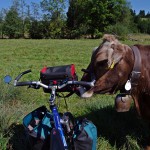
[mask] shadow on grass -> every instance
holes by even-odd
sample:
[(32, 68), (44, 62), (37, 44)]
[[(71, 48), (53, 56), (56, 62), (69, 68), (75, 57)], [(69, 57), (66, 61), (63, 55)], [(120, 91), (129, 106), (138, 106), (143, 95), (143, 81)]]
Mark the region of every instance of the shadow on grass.
[(12, 124), (10, 128), (12, 130), (10, 130), (11, 132), (10, 139), (7, 145), (7, 150), (29, 150), (31, 149), (29, 141), (29, 138), (24, 129), (23, 125), (21, 124)]
[(133, 138), (134, 139), (136, 139), (138, 144), (143, 147), (147, 144), (146, 141), (147, 137), (150, 136), (150, 131), (148, 127), (148, 123), (147, 123), (143, 120), (140, 118), (138, 118), (138, 116), (136, 113), (135, 109), (131, 108), (131, 110), (127, 112), (121, 112), (123, 113), (116, 112), (114, 108), (111, 106), (110, 106), (97, 110), (92, 110), (90, 107), (90, 113), (79, 117), (85, 117), (92, 121), (97, 127), (98, 131), (98, 137), (106, 139), (112, 146), (116, 146), (117, 149), (119, 149), (123, 147), (123, 146), (127, 146), (128, 148), (127, 141), (127, 137), (129, 136)]
[[(136, 113), (134, 109), (132, 109), (128, 112), (122, 113), (117, 113), (112, 106), (110, 106), (97, 110), (90, 110), (91, 113), (87, 114), (83, 116), (78, 116), (81, 117), (85, 117), (92, 121), (97, 127), (98, 131), (98, 137), (106, 139), (112, 146), (116, 146), (117, 149), (121, 149), (127, 142), (127, 136), (131, 136), (132, 138), (137, 140), (139, 145), (143, 147), (145, 143), (144, 143), (143, 139), (147, 139), (146, 138), (149, 134), (150, 136), (150, 132), (148, 128), (148, 124), (143, 121), (143, 120), (138, 118)], [(9, 141), (8, 146), (8, 150), (30, 150), (30, 144), (28, 140), (28, 137), (25, 132), (24, 129), (23, 125), (20, 125), (14, 124), (12, 128), (12, 132), (13, 134)]]

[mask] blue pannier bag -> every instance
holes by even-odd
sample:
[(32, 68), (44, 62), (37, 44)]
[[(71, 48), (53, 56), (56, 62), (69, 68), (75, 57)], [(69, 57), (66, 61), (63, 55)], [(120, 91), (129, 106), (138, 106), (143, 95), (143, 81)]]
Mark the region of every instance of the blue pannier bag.
[[(23, 124), (28, 135), (29, 135), (31, 142), (32, 140), (31, 144), (33, 148), (33, 149), (38, 150), (43, 150), (48, 149), (49, 145), (50, 147), (50, 135), (52, 128), (53, 117), (51, 113), (49, 112), (45, 106), (41, 106), (30, 113), (23, 118)], [(45, 148), (46, 146), (47, 148)]]
[(52, 129), (51, 122), (53, 119), (52, 113), (51, 115), (50, 113), (45, 106), (41, 106), (30, 113), (23, 118), (23, 124), (25, 128), (29, 135), (38, 139), (42, 139), (43, 140), (47, 138), (47, 136), (49, 136)]
[(41, 139), (46, 139), (49, 134), (50, 136), (50, 133), (52, 129), (51, 122), (53, 119), (52, 113), (51, 115), (50, 113), (45, 106), (41, 106), (43, 107), (40, 107), (36, 109), (27, 115), (23, 118), (23, 124), (25, 128), (28, 132), (28, 134), (34, 137)]
[(85, 118), (86, 119), (77, 120), (74, 131), (74, 137), (73, 135), (74, 143), (74, 149), (77, 150), (96, 150), (97, 142), (97, 129), (95, 125), (90, 121)]

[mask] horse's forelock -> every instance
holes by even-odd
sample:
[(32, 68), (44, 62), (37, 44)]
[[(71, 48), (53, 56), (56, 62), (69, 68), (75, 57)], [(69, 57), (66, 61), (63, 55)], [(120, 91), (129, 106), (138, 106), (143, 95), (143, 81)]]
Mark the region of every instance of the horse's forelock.
[(113, 35), (109, 34), (104, 34), (103, 38), (101, 39), (103, 39), (103, 43), (109, 42), (112, 43), (118, 43), (119, 42), (117, 38)]

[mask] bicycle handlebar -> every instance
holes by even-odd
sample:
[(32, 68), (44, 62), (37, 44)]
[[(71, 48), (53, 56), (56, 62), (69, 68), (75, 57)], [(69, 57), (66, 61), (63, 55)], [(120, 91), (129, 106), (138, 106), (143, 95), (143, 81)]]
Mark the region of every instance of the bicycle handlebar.
[(14, 82), (14, 86), (22, 86), (33, 85), (32, 81), (27, 81), (23, 82)]
[(95, 80), (91, 81), (92, 82), (78, 81), (69, 81), (65, 83), (64, 83), (61, 85), (52, 85), (48, 86), (48, 85), (41, 83), (43, 82), (37, 81), (32, 81), (18, 82), (19, 80), (23, 75), (31, 72), (31, 70), (26, 70), (28, 71), (25, 71), (20, 74), (16, 77), (14, 82), (14, 86), (25, 86), (29, 85), (29, 86), (33, 85), (38, 87), (38, 86), (48, 89), (52, 89), (54, 87), (57, 89), (61, 89), (67, 85), (78, 85), (92, 87), (94, 86)]
[(27, 70), (18, 75), (15, 79), (16, 81), (20, 81), (19, 80), (23, 75), (31, 72), (31, 68), (30, 70)]

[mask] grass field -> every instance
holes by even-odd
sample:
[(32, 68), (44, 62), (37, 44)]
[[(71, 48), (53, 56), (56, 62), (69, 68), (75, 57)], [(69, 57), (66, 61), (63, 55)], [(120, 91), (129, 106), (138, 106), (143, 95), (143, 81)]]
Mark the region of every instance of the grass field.
[[(25, 150), (29, 149), (28, 144), (26, 140), (22, 124), (22, 118), (34, 109), (44, 104), (44, 105), (48, 106), (48, 101), (49, 95), (44, 93), (42, 89), (36, 90), (32, 89), (28, 89), (24, 87), (18, 88), (14, 88), (12, 84), (6, 85), (3, 82), (3, 77), (8, 74), (12, 76), (13, 79), (21, 72), (31, 68), (32, 72), (24, 77), (24, 80), (38, 80), (40, 70), (45, 66), (51, 66), (71, 64), (75, 64), (79, 80), (82, 75), (81, 69), (86, 68), (90, 60), (91, 52), (92, 48), (99, 45), (101, 39), (95, 40), (50, 40), (25, 40), (21, 39), (19, 40), (0, 40), (0, 61), (1, 59), (0, 68), (0, 81), (1, 85), (0, 90), (0, 150)], [(133, 107), (129, 112), (125, 113), (117, 113), (114, 108), (114, 101), (115, 95), (110, 96), (104, 95), (96, 95), (89, 99), (81, 99), (75, 95), (67, 99), (68, 107), (69, 111), (71, 111), (75, 117), (86, 117), (94, 122), (98, 129), (98, 150), (139, 150), (143, 148), (145, 136), (146, 138), (149, 134), (149, 130), (146, 123), (142, 119), (138, 118)], [(59, 103), (59, 111), (66, 111), (65, 103), (63, 99)], [(150, 37), (147, 35), (146, 40), (140, 41), (143, 44), (150, 44)], [(138, 43), (138, 41), (124, 41), (125, 44), (132, 45)], [(140, 40), (143, 37), (139, 36)]]

